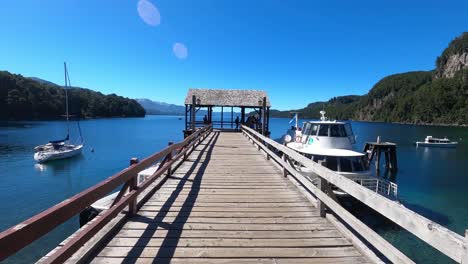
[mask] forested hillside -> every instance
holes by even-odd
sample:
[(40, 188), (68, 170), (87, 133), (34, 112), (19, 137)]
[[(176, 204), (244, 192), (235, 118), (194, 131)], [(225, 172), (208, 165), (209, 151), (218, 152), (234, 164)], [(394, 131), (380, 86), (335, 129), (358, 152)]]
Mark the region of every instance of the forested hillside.
[[(369, 121), (398, 122), (420, 124), (435, 124), (468, 125), (468, 33), (465, 33), (453, 40), (436, 61), (436, 69), (432, 71), (417, 71), (392, 75), (384, 78), (374, 85), (367, 95), (359, 96), (344, 96), (332, 98), (327, 102), (310, 103), (307, 107), (297, 110), (290, 110), (301, 112), (305, 118), (318, 118), (320, 110), (324, 109), (329, 117), (335, 119), (349, 119)], [(289, 110), (280, 112), (272, 112), (276, 116), (288, 116)]]
[[(0, 109), (0, 120), (27, 120), (50, 119), (61, 119), (65, 113), (65, 96), (63, 87), (44, 82), (39, 82), (33, 79), (10, 73), (6, 71), (0, 71)], [(70, 114), (83, 118), (110, 117), (141, 117), (145, 115), (145, 110), (135, 100), (126, 98), (113, 94), (107, 95), (87, 89), (79, 88), (71, 88), (68, 90), (69, 98), (69, 106)]]

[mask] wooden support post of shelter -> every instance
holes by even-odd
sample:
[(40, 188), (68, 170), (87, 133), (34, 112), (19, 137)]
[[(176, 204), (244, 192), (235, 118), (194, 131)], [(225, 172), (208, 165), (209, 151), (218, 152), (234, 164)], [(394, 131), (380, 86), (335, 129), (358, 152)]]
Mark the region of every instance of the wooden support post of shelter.
[[(258, 90), (234, 90), (212, 89), (189, 89), (185, 102), (186, 107), (191, 107), (191, 119), (188, 123), (192, 124), (191, 130), (196, 123), (194, 112), (194, 104), (198, 109), (207, 109), (207, 115), (208, 123), (211, 123), (214, 129), (219, 129), (225, 131), (236, 131), (234, 124), (235, 116), (234, 112), (240, 110), (241, 115), (239, 120), (241, 124), (247, 125), (263, 135), (270, 136), (269, 125), (269, 112), (271, 105), (266, 92)], [(218, 107), (222, 110), (219, 119), (213, 117), (212, 111), (214, 107)], [(224, 118), (224, 113), (225, 107), (231, 107), (231, 118)], [(248, 113), (259, 113), (255, 116)], [(185, 136), (189, 135), (185, 132)]]

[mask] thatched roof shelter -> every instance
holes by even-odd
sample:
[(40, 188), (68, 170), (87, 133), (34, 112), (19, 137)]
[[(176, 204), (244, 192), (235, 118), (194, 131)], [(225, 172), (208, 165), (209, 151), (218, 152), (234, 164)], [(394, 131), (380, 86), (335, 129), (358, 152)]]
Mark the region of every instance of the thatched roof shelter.
[(188, 93), (185, 100), (186, 105), (192, 105), (192, 96), (194, 95), (199, 101), (198, 105), (203, 106), (217, 106), (240, 107), (257, 107), (261, 106), (262, 101), (265, 96), (266, 98), (266, 107), (271, 107), (271, 105), (266, 92), (259, 90), (233, 90), (211, 89), (189, 89)]
[[(266, 92), (258, 90), (240, 90), (206, 89), (189, 89), (185, 101), (185, 125), (184, 136), (186, 137), (195, 131), (197, 127), (201, 127), (210, 124), (215, 128), (240, 132), (239, 124), (247, 125), (256, 130), (264, 135), (269, 135), (269, 114), (271, 105)], [(240, 120), (238, 114), (234, 119), (234, 108), (240, 108), (241, 111)], [(213, 117), (213, 109), (219, 107), (221, 112)], [(224, 108), (230, 108), (230, 115), (225, 116)], [(255, 115), (248, 114), (253, 108)], [(200, 120), (204, 114), (203, 121)], [(204, 111), (199, 112), (200, 108)], [(246, 116), (246, 110), (249, 111)]]

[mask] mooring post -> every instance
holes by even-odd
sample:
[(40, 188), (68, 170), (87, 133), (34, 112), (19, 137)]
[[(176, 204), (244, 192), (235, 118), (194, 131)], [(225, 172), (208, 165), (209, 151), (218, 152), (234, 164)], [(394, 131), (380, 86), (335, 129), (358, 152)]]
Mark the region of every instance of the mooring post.
[[(173, 154), (173, 151), (172, 151), (168, 154), (167, 159), (166, 163), (167, 162), (170, 162), (172, 158)], [(167, 176), (171, 176), (172, 172), (171, 171), (172, 166), (170, 164), (167, 171)], [(170, 146), (174, 144), (172, 143), (174, 142), (170, 141), (168, 142), (168, 146)]]
[(396, 145), (395, 145), (391, 148), (391, 152), (390, 154), (392, 166), (392, 170), (397, 170), (398, 168), (397, 162)]
[[(129, 192), (130, 192), (137, 189), (138, 181), (138, 175), (136, 174), (130, 179), (129, 186)], [(131, 215), (129, 216), (136, 214), (137, 208), (137, 198), (135, 197), (136, 198), (129, 203), (129, 208), (128, 215)], [(139, 161), (138, 158), (131, 158), (130, 161), (130, 166), (134, 166), (134, 165), (138, 164)]]
[(390, 149), (388, 149), (390, 148), (386, 149), (384, 153), (385, 159), (385, 168), (387, 169), (391, 167), (390, 153), (389, 152)]
[[(318, 177), (318, 188), (324, 193), (326, 193), (327, 187), (328, 184), (326, 180), (320, 177)], [(321, 217), (325, 217), (326, 215), (325, 211), (326, 207), (326, 205), (320, 200), (318, 200), (318, 205), (320, 216)]]

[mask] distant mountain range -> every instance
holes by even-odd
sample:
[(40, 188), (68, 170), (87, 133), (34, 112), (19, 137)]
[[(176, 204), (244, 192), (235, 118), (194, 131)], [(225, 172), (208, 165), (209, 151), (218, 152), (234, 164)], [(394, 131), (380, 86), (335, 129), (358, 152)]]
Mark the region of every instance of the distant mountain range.
[(320, 118), (319, 110), (325, 110), (328, 117), (333, 119), (392, 122), (418, 124), (468, 125), (468, 31), (454, 39), (436, 60), (436, 68), (431, 71), (416, 71), (391, 75), (384, 78), (374, 85), (372, 89), (366, 94), (361, 96), (355, 95), (340, 96), (332, 98), (326, 102), (314, 102), (301, 109), (284, 111), (272, 111), (271, 115), (277, 117), (290, 117), (292, 111), (299, 112), (306, 118)]
[(143, 99), (145, 98), (141, 99), (134, 99), (146, 110), (146, 114), (153, 115), (184, 115), (185, 113), (185, 106), (182, 106), (173, 104), (169, 104), (164, 102), (155, 101), (148, 99)]

